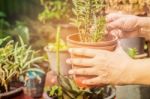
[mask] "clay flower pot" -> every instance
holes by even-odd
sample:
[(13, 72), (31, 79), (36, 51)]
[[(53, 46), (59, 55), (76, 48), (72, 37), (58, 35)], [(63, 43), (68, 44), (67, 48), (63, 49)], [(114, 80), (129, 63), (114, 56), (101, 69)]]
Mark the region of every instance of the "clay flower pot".
[[(60, 71), (62, 74), (63, 75), (68, 75), (69, 68), (70, 69), (72, 68), (67, 64), (66, 63), (66, 59), (68, 59), (70, 57), (67, 50), (65, 51), (61, 51), (59, 52), (60, 56), (60, 64), (61, 68), (60, 66)], [(48, 60), (51, 68), (51, 72), (52, 71), (56, 74), (58, 70), (57, 69), (56, 56), (56, 52), (52, 51), (49, 50), (48, 47), (45, 47), (44, 49), (46, 52), (48, 56)]]
[[(103, 40), (98, 42), (81, 42), (79, 38), (79, 34), (71, 34), (73, 35), (69, 35), (67, 38), (67, 43), (69, 48), (85, 48), (96, 49), (100, 49), (112, 51), (115, 50), (115, 49), (117, 45), (118, 38), (114, 35), (109, 35), (105, 36)], [(74, 75), (74, 80), (75, 78), (76, 83), (78, 86), (83, 88), (90, 87), (96, 87), (94, 86), (89, 86), (82, 84), (82, 81), (86, 79), (92, 78), (93, 76), (92, 77), (90, 76)], [(85, 57), (83, 58), (87, 58), (89, 57), (81, 56), (71, 55), (71, 58), (81, 58)], [(77, 66), (73, 65), (72, 68), (80, 68), (80, 66)]]

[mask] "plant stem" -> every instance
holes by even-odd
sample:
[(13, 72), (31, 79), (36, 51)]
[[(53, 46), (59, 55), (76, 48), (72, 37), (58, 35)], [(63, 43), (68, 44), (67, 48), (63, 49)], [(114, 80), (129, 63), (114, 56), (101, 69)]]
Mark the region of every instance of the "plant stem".
[(60, 49), (59, 51), (60, 47), (60, 26), (57, 27), (56, 40), (56, 46), (57, 44), (56, 48), (57, 46), (56, 51), (56, 60), (57, 70), (57, 74), (60, 75), (60, 54), (59, 53)]

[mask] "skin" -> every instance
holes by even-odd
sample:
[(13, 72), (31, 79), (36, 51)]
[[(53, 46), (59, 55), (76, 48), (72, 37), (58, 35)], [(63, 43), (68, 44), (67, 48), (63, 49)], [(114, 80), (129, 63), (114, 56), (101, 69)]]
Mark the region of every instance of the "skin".
[[(93, 75), (97, 77), (91, 79), (85, 80), (82, 83), (89, 85), (111, 84), (119, 85), (130, 84), (139, 84), (150, 85), (150, 59), (145, 59), (135, 60), (131, 58), (124, 52), (120, 46), (118, 46), (114, 52), (111, 52), (103, 50), (99, 50), (82, 48), (73, 48), (68, 51), (72, 54), (80, 55), (84, 56), (88, 56), (91, 57), (87, 59), (85, 58), (79, 58), (81, 59), (76, 58), (68, 59), (66, 62), (69, 64), (79, 65), (83, 67), (81, 68), (69, 70), (69, 74), (74, 75), (74, 74), (85, 75)], [(125, 15), (117, 13), (114, 13), (107, 15), (107, 27), (108, 33), (112, 33), (117, 34), (119, 38), (136, 37), (146, 37), (150, 38), (150, 33), (147, 27), (150, 27), (150, 18), (139, 17), (131, 15)]]

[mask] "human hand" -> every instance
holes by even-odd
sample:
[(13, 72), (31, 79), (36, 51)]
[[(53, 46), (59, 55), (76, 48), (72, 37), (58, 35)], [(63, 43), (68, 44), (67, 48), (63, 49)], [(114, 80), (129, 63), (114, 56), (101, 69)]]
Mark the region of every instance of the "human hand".
[(111, 52), (103, 50), (88, 49), (80, 48), (74, 48), (69, 50), (70, 53), (73, 54), (78, 55), (92, 57), (90, 58), (76, 58), (68, 59), (67, 62), (69, 64), (77, 65), (82, 66), (82, 68), (78, 68), (70, 70), (69, 73), (69, 74), (84, 75), (96, 76), (96, 77), (91, 79), (85, 80), (84, 79), (83, 84), (89, 85), (93, 85), (110, 84), (126, 84), (130, 82), (131, 82), (132, 78), (130, 78), (130, 71), (129, 66), (128, 64), (133, 61), (132, 60), (119, 46), (114, 52)]
[(109, 33), (115, 33), (119, 38), (134, 37), (141, 36), (140, 33), (141, 26), (140, 23), (140, 18), (137, 16), (131, 15), (127, 15), (119, 13), (110, 13), (112, 14), (108, 14), (106, 17), (107, 25), (107, 30), (112, 32)]

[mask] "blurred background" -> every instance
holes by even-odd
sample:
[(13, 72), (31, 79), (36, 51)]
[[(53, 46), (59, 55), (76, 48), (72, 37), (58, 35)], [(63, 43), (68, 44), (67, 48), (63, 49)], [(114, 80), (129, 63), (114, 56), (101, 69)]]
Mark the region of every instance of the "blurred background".
[[(74, 16), (72, 13), (72, 0), (0, 0), (0, 38), (5, 38), (3, 37), (9, 36), (16, 41), (18, 41), (18, 36), (21, 36), (26, 44), (32, 46), (32, 49), (37, 50), (39, 51), (39, 55), (46, 56), (44, 51), (44, 47), (48, 45), (49, 43), (53, 43), (55, 40), (55, 36), (58, 24), (59, 25), (61, 26), (61, 36), (64, 41), (65, 41), (66, 36), (71, 33), (76, 33), (78, 32), (76, 27), (71, 24), (70, 21)], [(105, 0), (105, 6), (104, 13), (106, 14), (112, 12), (117, 12), (119, 11), (125, 13), (141, 16), (150, 16), (150, 0)], [(47, 68), (48, 66), (47, 62), (45, 61), (44, 61), (40, 63), (42, 67)], [(149, 92), (149, 87), (146, 91), (140, 90), (141, 94), (146, 94), (146, 92)], [(120, 94), (125, 93), (129, 91), (128, 89), (124, 91)], [(131, 97), (135, 91), (133, 90), (131, 94)], [(147, 95), (150, 93), (147, 93), (146, 97), (150, 97)], [(144, 99), (150, 99), (148, 98), (141, 98)], [(150, 45), (150, 43), (147, 44)], [(148, 53), (150, 52), (149, 50)]]

